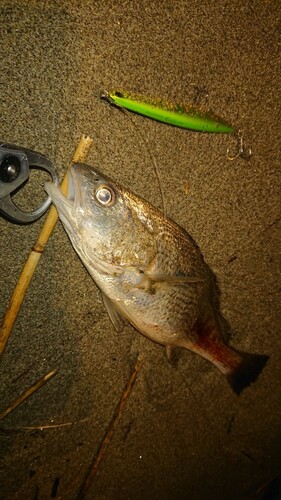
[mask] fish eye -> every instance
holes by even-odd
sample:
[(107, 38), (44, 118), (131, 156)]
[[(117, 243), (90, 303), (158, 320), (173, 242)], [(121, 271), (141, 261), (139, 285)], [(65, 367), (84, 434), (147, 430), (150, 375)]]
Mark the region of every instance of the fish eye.
[(115, 198), (113, 190), (111, 189), (107, 186), (100, 186), (96, 191), (95, 195), (98, 202), (102, 205), (107, 205), (105, 206), (111, 205), (114, 201)]

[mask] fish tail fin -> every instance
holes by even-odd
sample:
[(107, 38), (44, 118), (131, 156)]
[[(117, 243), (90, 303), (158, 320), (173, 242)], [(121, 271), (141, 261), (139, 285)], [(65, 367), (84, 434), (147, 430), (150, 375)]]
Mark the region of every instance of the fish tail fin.
[(259, 375), (262, 371), (270, 356), (265, 355), (244, 353), (238, 353), (242, 361), (229, 373), (226, 376), (228, 382), (236, 394), (239, 395), (243, 390), (257, 379)]
[(193, 351), (214, 364), (226, 378), (233, 391), (238, 395), (248, 386), (256, 380), (270, 357), (266, 355), (241, 352), (225, 344), (222, 338), (220, 324), (212, 309), (206, 308), (203, 315), (198, 319), (193, 332), (193, 338), (187, 337), (180, 339), (177, 345)]

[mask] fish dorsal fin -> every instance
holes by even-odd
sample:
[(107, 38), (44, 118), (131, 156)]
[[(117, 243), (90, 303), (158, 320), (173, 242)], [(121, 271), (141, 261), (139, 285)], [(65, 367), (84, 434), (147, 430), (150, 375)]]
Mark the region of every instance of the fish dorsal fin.
[(102, 292), (103, 301), (109, 316), (117, 332), (121, 332), (124, 326), (124, 322), (122, 317), (116, 308), (116, 307), (109, 297), (103, 293)]

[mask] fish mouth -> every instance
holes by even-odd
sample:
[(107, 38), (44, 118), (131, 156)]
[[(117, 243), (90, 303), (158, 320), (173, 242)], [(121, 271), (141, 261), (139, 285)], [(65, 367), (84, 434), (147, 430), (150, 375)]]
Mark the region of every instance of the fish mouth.
[(67, 228), (67, 229), (71, 230), (75, 224), (76, 215), (77, 211), (81, 210), (80, 203), (80, 190), (79, 185), (76, 178), (75, 171), (72, 166), (68, 171), (66, 175), (66, 195), (61, 191), (60, 187), (50, 182), (45, 183), (45, 189), (47, 193), (51, 198), (53, 203), (57, 209), (60, 218), (63, 223)]

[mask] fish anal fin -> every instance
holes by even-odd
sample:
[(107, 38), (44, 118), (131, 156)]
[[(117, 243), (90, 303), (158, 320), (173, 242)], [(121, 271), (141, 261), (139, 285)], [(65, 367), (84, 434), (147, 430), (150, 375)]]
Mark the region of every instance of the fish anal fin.
[(173, 364), (174, 356), (173, 358), (174, 348), (172, 345), (167, 345), (165, 346), (166, 348), (166, 352), (167, 358), (170, 364)]
[(166, 356), (169, 363), (173, 368), (177, 366), (179, 359), (179, 352), (180, 352), (178, 348), (179, 346), (175, 344), (176, 345), (165, 345), (166, 352)]
[(121, 315), (112, 301), (108, 296), (103, 293), (102, 292), (103, 301), (109, 316), (117, 332), (121, 332), (124, 326), (124, 322), (122, 317)]

